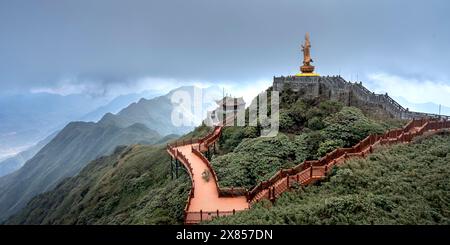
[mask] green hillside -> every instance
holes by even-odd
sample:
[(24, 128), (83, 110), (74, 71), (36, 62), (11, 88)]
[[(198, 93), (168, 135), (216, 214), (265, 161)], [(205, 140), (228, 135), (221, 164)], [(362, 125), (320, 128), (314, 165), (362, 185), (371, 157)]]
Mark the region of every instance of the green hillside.
[(259, 203), (247, 212), (243, 212), (233, 216), (213, 220), (210, 224), (446, 224), (450, 224), (450, 183), (448, 179), (450, 175), (450, 133), (447, 133), (420, 139), (411, 144), (381, 148), (366, 159), (351, 160), (346, 164), (337, 168), (328, 179), (322, 182), (305, 188), (295, 189), (291, 192), (283, 194), (272, 206), (269, 202)]
[[(117, 115), (107, 114), (98, 123), (88, 122), (71, 122), (62, 130), (44, 147), (19, 170), (11, 175), (0, 177), (0, 221), (4, 220), (25, 206), (30, 199), (36, 195), (53, 189), (64, 178), (73, 176), (80, 172), (89, 162), (103, 155), (111, 154), (116, 147), (120, 145), (143, 144), (160, 144), (177, 137), (174, 133), (184, 133), (191, 130), (192, 126), (175, 127), (171, 122), (171, 115), (173, 107), (171, 101), (172, 93), (181, 92), (191, 96), (198, 90), (193, 86), (186, 86), (173, 90), (166, 95), (148, 100), (144, 99), (132, 104), (120, 111)], [(213, 87), (206, 91), (213, 93), (218, 87)]]
[[(328, 180), (319, 184), (285, 194), (269, 209), (270, 203), (261, 203), (249, 210), (232, 217), (214, 220), (213, 224), (224, 223), (249, 224), (296, 223), (413, 223), (415, 218), (418, 223), (447, 223), (449, 200), (447, 182), (443, 182), (443, 178), (448, 175), (444, 167), (448, 162), (449, 135), (431, 137), (409, 146), (399, 146), (379, 151), (366, 160), (356, 160), (334, 172)], [(178, 224), (183, 222), (183, 211), (191, 182), (186, 174), (175, 180), (170, 179), (169, 158), (163, 146), (135, 146), (116, 150), (113, 155), (100, 158), (92, 162), (76, 176), (65, 180), (53, 190), (33, 198), (23, 210), (7, 220), (6, 224)], [(306, 159), (315, 159), (338, 147), (350, 146), (372, 133), (380, 133), (390, 128), (401, 126), (406, 122), (391, 119), (382, 113), (372, 114), (365, 108), (347, 107), (335, 101), (319, 100), (303, 100), (300, 95), (285, 92), (281, 97), (280, 111), (282, 120), (279, 136), (272, 138), (258, 137), (260, 127), (225, 127), (220, 140), (218, 154), (214, 156), (212, 162), (222, 187), (231, 186), (251, 188), (260, 181), (266, 180), (282, 167), (290, 167)], [(203, 125), (181, 138), (188, 139), (203, 136), (210, 129)], [(144, 125), (135, 125), (140, 129)], [(434, 178), (431, 182), (427, 176)]]
[[(181, 224), (183, 220), (183, 212), (191, 183), (187, 174), (182, 173), (178, 179), (172, 180), (170, 176), (170, 159), (166, 151), (165, 145), (134, 145), (129, 147), (123, 146), (116, 148), (112, 155), (102, 157), (90, 162), (78, 175), (65, 179), (52, 190), (36, 196), (30, 200), (26, 206), (14, 215), (5, 221), (5, 224)], [(201, 126), (181, 138), (186, 139), (203, 136), (208, 132), (209, 128), (205, 126)], [(167, 140), (176, 136), (170, 135), (165, 139)]]
[(91, 160), (101, 156), (109, 154), (119, 145), (125, 145), (137, 143), (146, 144), (152, 144), (159, 140), (161, 137), (158, 133), (147, 128), (141, 124), (134, 124), (126, 128), (122, 128), (112, 125), (99, 125), (94, 123), (74, 122), (68, 125), (20, 169), (12, 174), (0, 178), (0, 220), (4, 219), (18, 211), (27, 204), (32, 197), (45, 191), (52, 190), (63, 178), (75, 175)]
[(373, 114), (366, 108), (347, 107), (336, 101), (316, 99), (312, 100), (304, 100), (300, 94), (288, 91), (282, 93), (280, 99), (280, 132), (275, 138), (259, 137), (259, 127), (225, 127), (219, 142), (220, 154), (212, 158), (212, 163), (218, 176), (220, 187), (242, 187), (251, 188), (260, 182), (268, 179), (272, 176), (281, 168), (290, 168), (304, 161), (317, 159), (339, 147), (350, 147), (371, 134), (382, 133), (391, 128), (402, 126), (407, 121), (393, 120), (385, 116), (381, 117), (377, 114)]
[(182, 222), (184, 205), (190, 188), (190, 181), (186, 175), (171, 181), (169, 171), (169, 160), (164, 146), (148, 146), (136, 145), (131, 147), (118, 147), (112, 155), (100, 158), (87, 165), (76, 177), (68, 178), (62, 182), (52, 191), (39, 195), (32, 199), (23, 210), (9, 219), (5, 224), (176, 224)]

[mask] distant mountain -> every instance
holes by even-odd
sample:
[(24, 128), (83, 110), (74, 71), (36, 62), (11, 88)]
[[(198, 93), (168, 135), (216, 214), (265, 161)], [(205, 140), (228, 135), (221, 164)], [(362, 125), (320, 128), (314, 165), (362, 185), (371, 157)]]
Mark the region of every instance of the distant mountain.
[(119, 145), (127, 145), (136, 143), (147, 144), (151, 144), (159, 140), (161, 137), (157, 132), (149, 129), (145, 125), (139, 124), (134, 124), (125, 128), (118, 127), (114, 125), (99, 125), (95, 123), (77, 122), (72, 122), (67, 125), (52, 141), (43, 148), (19, 170), (9, 175), (0, 178), (0, 219), (4, 219), (21, 208), (35, 195), (51, 189), (64, 178), (72, 176), (76, 174), (91, 160), (103, 155), (109, 154)]
[(38, 152), (56, 136), (57, 132), (55, 132), (43, 140), (39, 142), (35, 145), (24, 151), (14, 156), (0, 162), (0, 177), (4, 176), (13, 172), (17, 170), (22, 167), (25, 163), (27, 161), (30, 159)]
[(91, 98), (90, 96), (81, 94), (64, 96), (46, 93), (28, 93), (26, 94), (4, 95), (0, 96), (0, 149), (14, 148), (26, 145), (33, 145), (43, 139), (69, 122), (76, 119), (102, 105), (107, 101)]
[(178, 139), (180, 136), (181, 135), (171, 134), (169, 135), (167, 135), (165, 136), (155, 143), (156, 144), (163, 144), (163, 143)]
[[(133, 103), (116, 114), (108, 113), (99, 121), (99, 124), (107, 125), (110, 124), (118, 125), (122, 127), (125, 127), (137, 122), (145, 125), (149, 128), (158, 131), (161, 135), (175, 134), (182, 135), (192, 130), (194, 125), (182, 126), (173, 125), (171, 116), (173, 108), (173, 105), (171, 99), (174, 94), (178, 92), (185, 92), (192, 97), (190, 97), (191, 102), (189, 107), (188, 103), (183, 103), (185, 115), (186, 117), (192, 116), (200, 123), (202, 119), (206, 117), (206, 112), (206, 108), (217, 108), (214, 100), (220, 98), (220, 87), (214, 86), (202, 90), (194, 86), (184, 86), (171, 91), (166, 95), (154, 98), (150, 100), (146, 99), (140, 99), (137, 103)], [(202, 99), (197, 106), (194, 102), (193, 95), (202, 93)], [(200, 107), (205, 109), (198, 115), (190, 115), (190, 112), (194, 112), (196, 108)]]
[[(119, 145), (162, 143), (162, 135), (170, 135), (165, 139), (170, 139), (175, 136), (169, 134), (180, 134), (191, 130), (194, 126), (187, 126), (177, 127), (171, 123), (172, 103), (170, 99), (173, 93), (184, 92), (191, 96), (197, 89), (191, 86), (173, 90), (169, 94), (148, 100), (143, 98), (138, 103), (133, 103), (115, 115), (111, 113), (106, 114), (99, 122), (73, 122), (69, 124), (19, 170), (9, 175), (0, 178), (0, 220), (3, 220), (22, 208), (33, 196), (52, 189), (63, 179), (75, 175), (90, 161), (103, 155), (109, 154)], [(211, 103), (211, 99), (204, 102), (203, 104)], [(211, 90), (218, 90), (217, 86)]]
[[(5, 221), (5, 224), (179, 224), (183, 222), (183, 212), (190, 185), (189, 176), (184, 173), (179, 178), (171, 180), (169, 173), (170, 168), (164, 146), (136, 146), (116, 148), (112, 155), (99, 158), (91, 162), (77, 175), (62, 181), (54, 189), (36, 196), (29, 201), (25, 207)], [(220, 181), (229, 181), (220, 186), (253, 186), (261, 180), (267, 180), (281, 168), (288, 168), (306, 159), (315, 159), (340, 146), (350, 146), (372, 133), (380, 133), (389, 128), (397, 128), (406, 122), (379, 116), (375, 108), (365, 106), (360, 108), (347, 107), (336, 101), (303, 100), (300, 93), (283, 93), (280, 98), (280, 119), (280, 135), (273, 138), (257, 137), (260, 133), (257, 128), (245, 127), (228, 127), (223, 130), (220, 154), (212, 159), (217, 174), (223, 175)], [(116, 115), (106, 115), (98, 124), (106, 127), (113, 124), (127, 125), (131, 122), (134, 114), (141, 123), (156, 119), (148, 109), (166, 104), (164, 98), (156, 98), (151, 102), (144, 100), (130, 106)], [(447, 139), (443, 137), (432, 147), (431, 158), (440, 158), (444, 163), (448, 147), (445, 143)], [(181, 138), (186, 139), (206, 134), (208, 128), (201, 126)], [(353, 185), (361, 179), (353, 179), (344, 186), (328, 185), (337, 188), (337, 192), (347, 189), (354, 192), (354, 188), (346, 188), (349, 184)], [(447, 190), (430, 185), (440, 194), (432, 196), (440, 197)], [(429, 215), (429, 221), (445, 223), (445, 218), (435, 219)], [(385, 208), (381, 207), (380, 212), (396, 220)], [(333, 172), (335, 179), (347, 180), (348, 173), (343, 177)], [(422, 152), (412, 147), (412, 159)], [(384, 157), (387, 167), (392, 166), (392, 159)], [(364, 195), (367, 183), (363, 181), (360, 189)], [(175, 135), (168, 135), (157, 143), (176, 137)], [(399, 160), (408, 157), (403, 149)], [(343, 208), (338, 207), (336, 214), (339, 218)], [(404, 192), (405, 184), (398, 190), (408, 194), (415, 192)], [(361, 200), (356, 196), (355, 201), (357, 206)], [(280, 213), (284, 215), (287, 208), (283, 207)], [(320, 191), (316, 185), (313, 195)], [(445, 175), (439, 184), (446, 183)], [(161, 101), (147, 108), (147, 104), (155, 103)], [(372, 212), (374, 208), (369, 208), (365, 211)], [(323, 192), (325, 201), (328, 193)], [(377, 171), (387, 172), (382, 168)], [(293, 212), (297, 217), (300, 212)], [(361, 216), (363, 223), (366, 216)], [(362, 171), (359, 166), (356, 171)], [(423, 182), (429, 182), (425, 177)], [(349, 213), (355, 213), (352, 208)], [(262, 210), (263, 215), (268, 210)], [(252, 217), (257, 217), (253, 211)], [(316, 219), (320, 222), (324, 219)]]
[(169, 173), (169, 166), (167, 162), (167, 154), (164, 146), (146, 146), (138, 145), (130, 147), (118, 147), (112, 155), (102, 157), (94, 160), (85, 167), (78, 175), (65, 179), (52, 190), (38, 195), (30, 200), (26, 206), (7, 220), (4, 224), (177, 224), (182, 224), (183, 210), (190, 186), (190, 182), (186, 174), (182, 174), (179, 179), (171, 180)]
[(0, 96), (0, 160), (19, 151), (18, 149), (28, 148), (57, 130), (61, 130), (65, 125), (71, 121), (99, 121), (103, 115), (109, 112), (116, 113), (133, 102), (137, 101), (141, 98), (152, 98), (160, 94), (150, 90), (140, 93), (133, 93), (119, 96), (111, 100), (104, 98), (96, 98), (88, 95), (80, 94), (76, 94), (64, 96), (55, 94), (45, 93), (31, 93)]
[(107, 104), (99, 107), (78, 119), (81, 121), (93, 121), (95, 122), (101, 119), (105, 114), (110, 113), (115, 114), (132, 103), (136, 102), (142, 98), (151, 99), (155, 97), (160, 95), (159, 93), (152, 91), (147, 91), (140, 93), (133, 93), (119, 96), (115, 98)]
[[(411, 111), (423, 112), (435, 114), (439, 114), (439, 105), (434, 103), (429, 102), (427, 103), (413, 103), (402, 97), (398, 96), (399, 97), (395, 97), (395, 100), (404, 107), (409, 109)], [(441, 105), (441, 115), (449, 115), (450, 117), (450, 107), (448, 107)]]

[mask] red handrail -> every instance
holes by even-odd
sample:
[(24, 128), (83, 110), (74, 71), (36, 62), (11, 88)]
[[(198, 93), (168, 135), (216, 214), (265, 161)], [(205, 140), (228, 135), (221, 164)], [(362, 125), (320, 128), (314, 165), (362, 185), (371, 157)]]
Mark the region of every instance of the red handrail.
[[(267, 181), (261, 182), (248, 192), (248, 197), (249, 203), (254, 203), (262, 199), (267, 198), (267, 195), (263, 195), (263, 192), (271, 192), (269, 198), (277, 196), (287, 189), (283, 187), (277, 188), (274, 187), (279, 187), (280, 183), (290, 183), (289, 179), (300, 180), (300, 173), (302, 174), (309, 170), (309, 179), (299, 184), (310, 183), (313, 179), (318, 177), (322, 178), (326, 176), (334, 165), (341, 164), (350, 157), (359, 156), (363, 157), (372, 152), (374, 147), (378, 144), (390, 143), (391, 144), (401, 142), (409, 142), (415, 136), (423, 134), (425, 131), (441, 129), (450, 127), (450, 121), (435, 119), (422, 119), (412, 120), (402, 128), (389, 130), (382, 135), (369, 135), (354, 146), (350, 148), (339, 148), (334, 150), (318, 160), (309, 161), (305, 161), (288, 170), (280, 170)], [(318, 173), (321, 175), (313, 175)], [(282, 190), (281, 192), (276, 190)]]
[[(226, 196), (231, 195), (246, 195), (250, 204), (254, 203), (263, 199), (273, 199), (278, 197), (282, 193), (288, 190), (292, 184), (296, 182), (302, 185), (305, 185), (325, 177), (335, 165), (341, 164), (350, 158), (355, 156), (364, 157), (373, 152), (373, 148), (379, 144), (391, 144), (401, 142), (409, 142), (415, 137), (422, 134), (427, 131), (450, 128), (450, 121), (437, 119), (425, 119), (421, 118), (412, 120), (402, 128), (394, 129), (388, 131), (381, 135), (369, 135), (351, 148), (340, 148), (336, 149), (317, 160), (305, 161), (290, 169), (281, 169), (268, 180), (260, 183), (249, 191), (244, 188), (220, 188), (218, 182), (217, 175), (209, 161), (202, 155), (201, 150), (208, 147), (215, 142), (220, 137), (222, 126), (216, 126), (204, 137), (194, 140), (177, 142), (167, 145), (167, 151), (177, 158), (188, 168), (192, 181), (192, 185), (184, 212), (186, 223), (197, 223), (204, 220), (223, 215), (229, 215), (236, 211), (212, 211), (188, 212), (191, 200), (194, 196), (195, 186), (192, 168), (187, 158), (175, 147), (190, 144), (192, 145), (192, 152), (204, 161), (217, 183), (216, 187), (220, 195)], [(198, 143), (198, 147), (193, 145)]]

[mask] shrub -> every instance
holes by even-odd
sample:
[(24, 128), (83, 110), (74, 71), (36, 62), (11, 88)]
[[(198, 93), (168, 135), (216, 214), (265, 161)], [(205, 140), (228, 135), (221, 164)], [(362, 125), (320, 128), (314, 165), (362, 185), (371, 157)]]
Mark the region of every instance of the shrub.
[(313, 130), (320, 130), (324, 128), (325, 126), (325, 125), (322, 118), (318, 117), (314, 117), (310, 119), (309, 119), (307, 124), (308, 128), (312, 129)]
[(345, 146), (351, 146), (355, 144), (366, 137), (370, 134), (380, 134), (384, 132), (384, 128), (379, 124), (371, 120), (364, 116), (362, 112), (358, 109), (353, 107), (344, 107), (342, 110), (336, 113), (329, 117), (325, 118), (324, 122), (326, 127), (322, 130), (322, 134), (324, 138), (335, 140), (342, 140)]
[(311, 185), (304, 188), (283, 193), (273, 205), (266, 205), (266, 202), (258, 203), (248, 211), (239, 213), (235, 215), (215, 219), (209, 223), (217, 224), (362, 224), (450, 224), (450, 215), (448, 211), (450, 196), (450, 185), (448, 180), (450, 173), (450, 154), (443, 154), (441, 149), (450, 149), (450, 135), (435, 135), (407, 145), (397, 145), (382, 149), (372, 154), (370, 158), (349, 160), (344, 166), (334, 168), (331, 177), (317, 185)]
[(290, 106), (289, 110), (289, 114), (292, 119), (297, 123), (295, 124), (301, 125), (307, 120), (306, 113), (308, 109), (308, 105), (303, 101), (302, 100), (298, 100)]
[(338, 101), (330, 100), (325, 100), (319, 104), (319, 107), (324, 114), (324, 116), (327, 116), (338, 112), (344, 107), (342, 103)]
[(309, 131), (295, 137), (294, 141), (296, 156), (296, 160), (300, 162), (304, 160), (311, 160), (315, 159), (317, 154), (316, 154), (319, 147), (320, 143), (324, 140), (323, 137), (319, 131)]
[(256, 137), (259, 135), (258, 130), (256, 127), (247, 126), (245, 127), (231, 126), (233, 127), (224, 127), (222, 133), (222, 135), (219, 141), (220, 146), (220, 150), (224, 153), (227, 153), (233, 151), (233, 150), (243, 139)]
[(327, 139), (319, 144), (319, 147), (317, 153), (317, 157), (321, 157), (337, 148), (343, 147), (344, 146), (344, 142), (343, 141), (339, 139), (335, 140), (331, 139)]
[(259, 182), (269, 178), (282, 167), (288, 167), (293, 166), (296, 161), (295, 146), (286, 135), (280, 134), (275, 137), (263, 137), (251, 139), (245, 139), (235, 148), (233, 152), (213, 158), (212, 162), (219, 179), (220, 185), (226, 187), (238, 186), (251, 187)]
[(295, 122), (292, 118), (288, 113), (282, 111), (281, 113), (280, 111), (279, 120), (280, 130), (284, 132), (288, 132), (292, 130), (295, 124)]

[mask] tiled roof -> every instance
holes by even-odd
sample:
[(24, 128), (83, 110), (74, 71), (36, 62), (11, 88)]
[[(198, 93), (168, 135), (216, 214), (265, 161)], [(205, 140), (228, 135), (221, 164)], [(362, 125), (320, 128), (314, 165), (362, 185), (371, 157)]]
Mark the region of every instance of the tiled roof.
[(235, 98), (227, 96), (222, 99), (215, 102), (221, 106), (225, 103), (227, 105), (245, 105), (245, 102), (242, 97)]

